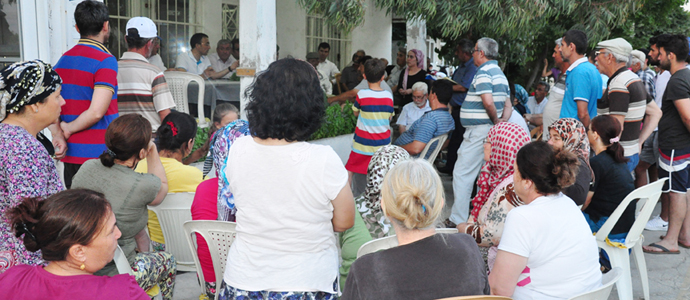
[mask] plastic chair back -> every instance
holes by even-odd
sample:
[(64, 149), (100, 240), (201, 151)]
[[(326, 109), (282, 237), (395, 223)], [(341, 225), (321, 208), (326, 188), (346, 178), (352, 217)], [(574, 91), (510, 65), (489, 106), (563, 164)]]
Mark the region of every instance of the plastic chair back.
[(512, 300), (512, 298), (503, 296), (489, 295), (474, 295), (470, 296), (462, 296), (439, 299), (437, 300)]
[(608, 272), (602, 276), (602, 286), (598, 288), (593, 290), (576, 296), (568, 299), (569, 300), (606, 300), (608, 299), (614, 284), (621, 278), (623, 272), (621, 268), (616, 267), (612, 269)]
[(190, 82), (196, 82), (199, 88), (198, 97), (197, 96), (199, 128), (200, 127), (204, 128), (209, 126), (208, 125), (205, 119), (204, 112), (205, 87), (204, 80), (201, 76), (185, 72), (175, 71), (165, 71), (164, 75), (170, 91), (172, 93), (176, 106), (177, 111), (189, 114), (188, 99), (188, 87)]
[[(396, 235), (392, 235), (387, 237), (376, 239), (368, 242), (362, 245), (359, 249), (357, 253), (357, 258), (358, 258), (367, 254), (372, 253), (391, 248), (398, 246), (398, 241)], [(458, 233), (458, 230), (455, 228), (437, 228), (435, 233), (442, 234), (449, 234)]]
[(185, 271), (195, 271), (194, 262), (194, 255), (187, 246), (183, 225), (184, 222), (192, 220), (191, 211), (191, 207), (195, 193), (168, 193), (163, 202), (157, 206), (148, 206), (148, 209), (152, 211), (157, 215), (165, 241), (166, 248), (166, 252), (173, 254), (177, 262), (178, 270)]
[(220, 291), (220, 287), (222, 282), (229, 250), (236, 236), (236, 222), (198, 220), (196, 221), (187, 221), (183, 225), (189, 248), (194, 254), (194, 259), (198, 276), (200, 278), (202, 293), (205, 293), (204, 277), (196, 250), (195, 239), (197, 233), (202, 236), (208, 245), (213, 263), (217, 289), (216, 291), (215, 298), (217, 300)]
[(426, 157), (427, 153), (432, 145), (437, 145), (434, 149), (433, 151), (426, 160), (430, 162), (433, 165), (436, 158), (438, 154), (441, 150), (443, 145), (448, 137), (447, 133), (433, 138), (428, 142), (423, 150), (418, 157), (422, 158)]

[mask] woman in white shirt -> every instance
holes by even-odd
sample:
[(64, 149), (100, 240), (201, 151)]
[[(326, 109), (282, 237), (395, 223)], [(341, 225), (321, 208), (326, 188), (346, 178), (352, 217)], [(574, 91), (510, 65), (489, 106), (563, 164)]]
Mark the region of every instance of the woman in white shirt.
[(320, 87), (316, 71), (306, 62), (289, 58), (276, 61), (257, 77), (247, 93), (251, 100), (246, 108), (251, 135), (236, 139), (228, 154), (226, 176), (235, 201), (237, 228), (236, 239), (230, 248), (220, 293), (220, 299), (254, 298), (261, 299), (283, 299), (294, 297), (301, 299), (335, 299), (338, 292), (339, 259), (334, 232), (342, 232), (354, 224), (354, 203), (345, 168), (336, 153), (328, 146), (310, 144), (305, 142), (320, 126), (325, 112), (324, 95)]
[(514, 299), (566, 299), (601, 286), (601, 273), (599, 269), (597, 244), (581, 212), (572, 200), (559, 191), (575, 182), (579, 164), (575, 155), (567, 151), (561, 150), (554, 151), (546, 142), (538, 141), (526, 145), (518, 151), (515, 166), (514, 180), (515, 192), (525, 204), (511, 210), (508, 214), (494, 267), (489, 277), (492, 294), (510, 296)]

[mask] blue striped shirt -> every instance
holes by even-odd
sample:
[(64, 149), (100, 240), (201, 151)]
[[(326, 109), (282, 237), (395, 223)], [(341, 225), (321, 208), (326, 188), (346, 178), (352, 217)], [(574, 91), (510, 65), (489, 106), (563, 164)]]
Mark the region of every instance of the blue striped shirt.
[[(455, 129), (455, 124), (447, 108), (438, 108), (438, 109), (427, 112), (419, 119), (412, 124), (409, 129), (402, 133), (398, 139), (392, 144), (400, 146), (411, 143), (416, 140), (427, 144), (431, 139), (449, 132)], [(427, 152), (427, 156), (432, 153), (437, 145), (431, 145), (429, 151)]]
[(467, 96), (461, 108), (460, 115), (461, 124), (465, 127), (470, 127), (487, 124), (494, 125), (484, 107), (481, 97), (482, 94), (492, 94), (498, 118), (502, 115), (505, 102), (508, 98), (510, 94), (510, 90), (507, 79), (495, 60), (491, 60), (484, 63), (479, 67), (473, 80), (468, 90)]

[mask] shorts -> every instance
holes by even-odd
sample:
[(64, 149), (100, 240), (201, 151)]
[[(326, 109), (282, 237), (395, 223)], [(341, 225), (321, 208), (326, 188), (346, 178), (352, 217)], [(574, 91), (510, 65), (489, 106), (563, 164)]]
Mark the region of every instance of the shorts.
[(687, 148), (666, 150), (667, 149), (659, 149), (660, 158), (659, 156), (658, 166), (659, 178), (663, 178), (668, 177), (669, 179), (664, 185), (663, 192), (674, 192), (682, 194), (685, 194), (690, 187), (690, 147)]
[(658, 138), (657, 131), (653, 131), (643, 145), (642, 149), (640, 153), (640, 160), (649, 164), (652, 165), (657, 163), (659, 159), (659, 151)]

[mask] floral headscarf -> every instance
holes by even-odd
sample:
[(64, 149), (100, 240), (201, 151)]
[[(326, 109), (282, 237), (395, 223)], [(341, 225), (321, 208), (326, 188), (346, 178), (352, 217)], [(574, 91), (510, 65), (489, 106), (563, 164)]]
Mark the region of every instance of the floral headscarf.
[(368, 166), (367, 179), (367, 185), (364, 193), (362, 196), (372, 210), (372, 212), (380, 211), (380, 195), (383, 179), (388, 171), (399, 162), (405, 160), (410, 159), (409, 153), (401, 147), (393, 145), (386, 145), (386, 146), (379, 148), (372, 157)]
[(0, 121), (4, 120), (7, 114), (17, 113), (24, 106), (34, 104), (46, 98), (60, 87), (62, 81), (59, 75), (53, 69), (51, 65), (39, 60), (33, 60), (31, 61), (17, 62), (3, 69), (0, 73)]
[(237, 138), (250, 135), (249, 125), (247, 121), (239, 119), (218, 130), (215, 134), (211, 143), (211, 151), (213, 158), (213, 163), (217, 173), (219, 187), (218, 192), (218, 220), (225, 221), (235, 221), (235, 217), (236, 209), (234, 203), (234, 198), (229, 188), (229, 183), (226, 175), (227, 159), (230, 148)]
[[(413, 52), (415, 55), (417, 62), (417, 67), (421, 69), (422, 70), (424, 70), (424, 56), (423, 52), (417, 49), (413, 49), (407, 52)], [(407, 88), (407, 82), (409, 74), (409, 68), (405, 68), (405, 71), (402, 84), (401, 87), (406, 88)]]
[[(589, 163), (590, 146), (587, 135), (587, 131), (583, 124), (579, 120), (572, 118), (562, 118), (553, 123), (548, 127), (547, 131), (552, 129), (556, 131), (563, 141), (563, 148), (575, 154), (588, 165), (591, 172), (591, 167)], [(592, 172), (592, 180), (594, 175)]]
[(476, 219), (482, 207), (494, 189), (507, 177), (513, 175), (514, 171), (513, 167), (518, 150), (523, 146), (531, 141), (527, 132), (518, 125), (510, 122), (501, 122), (491, 128), (486, 139), (491, 145), (490, 160), (484, 164), (481, 170), (478, 182), (478, 193), (472, 201), (473, 207), (471, 215)]

